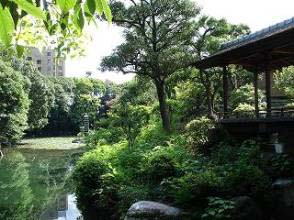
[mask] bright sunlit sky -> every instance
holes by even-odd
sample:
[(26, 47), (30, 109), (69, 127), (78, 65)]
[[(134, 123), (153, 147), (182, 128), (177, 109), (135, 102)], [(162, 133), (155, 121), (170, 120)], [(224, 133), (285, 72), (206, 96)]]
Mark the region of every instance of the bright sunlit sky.
[[(229, 22), (234, 24), (243, 23), (248, 25), (252, 31), (256, 31), (294, 16), (294, 0), (194, 0), (203, 8), (202, 13), (219, 18), (226, 18)], [(102, 23), (96, 28), (90, 28), (89, 32), (94, 40), (87, 44), (86, 55), (87, 56), (73, 59), (67, 59), (66, 64), (66, 76), (73, 77), (85, 76), (86, 71), (91, 71), (94, 78), (98, 78), (103, 80), (108, 79), (117, 83), (121, 83), (131, 79), (133, 75), (124, 75), (120, 73), (108, 72), (101, 73), (98, 69), (101, 59), (105, 56), (109, 55), (116, 46), (123, 42), (122, 31), (123, 30), (113, 25)]]

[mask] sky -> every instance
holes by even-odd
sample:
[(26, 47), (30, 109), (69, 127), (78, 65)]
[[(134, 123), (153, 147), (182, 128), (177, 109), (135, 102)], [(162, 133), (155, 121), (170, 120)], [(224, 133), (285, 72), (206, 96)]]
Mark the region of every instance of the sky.
[[(229, 22), (235, 24), (242, 23), (248, 25), (252, 31), (256, 31), (294, 16), (294, 0), (194, 0), (202, 9), (202, 13), (218, 18), (225, 18)], [(92, 27), (87, 30), (92, 37), (93, 40), (86, 45), (86, 56), (72, 59), (66, 59), (66, 76), (71, 77), (78, 77), (85, 76), (86, 71), (92, 71), (92, 78), (98, 78), (105, 81), (107, 79), (117, 83), (122, 83), (131, 79), (132, 79), (133, 75), (123, 75), (122, 73), (112, 72), (103, 72), (99, 71), (99, 65), (103, 57), (111, 54), (112, 50), (124, 41), (122, 35), (122, 29), (112, 24), (103, 23), (99, 23), (97, 28)]]

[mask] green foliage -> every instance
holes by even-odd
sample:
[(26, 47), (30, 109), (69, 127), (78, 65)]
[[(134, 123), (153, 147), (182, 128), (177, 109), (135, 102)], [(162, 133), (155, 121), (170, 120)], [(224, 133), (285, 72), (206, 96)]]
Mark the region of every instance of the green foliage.
[(179, 1), (175, 0), (170, 1), (160, 0), (158, 1), (145, 1), (143, 4), (138, 1), (132, 1), (129, 6), (125, 2), (117, 1), (113, 1), (111, 5), (113, 12), (113, 21), (118, 25), (124, 27), (126, 41), (115, 49), (112, 55), (104, 58), (101, 66), (103, 70), (112, 70), (121, 71), (124, 73), (134, 73), (140, 76), (146, 77), (153, 82), (157, 93), (162, 124), (165, 130), (171, 132), (170, 114), (167, 102), (166, 82), (170, 76), (174, 74), (179, 70), (186, 67), (193, 62), (193, 57), (189, 51), (190, 47), (186, 43), (190, 41), (193, 31), (193, 24), (194, 18), (198, 15), (200, 10), (197, 5), (188, 0), (183, 0)]
[[(83, 31), (85, 22), (88, 21), (89, 23), (97, 21), (96, 16), (103, 16), (110, 22), (112, 19), (111, 11), (107, 0), (83, 1), (71, 0), (58, 0), (53, 2), (45, 0), (41, 4), (40, 0), (13, 0), (9, 1), (2, 1), (0, 5), (0, 22), (5, 25), (0, 25), (0, 41), (7, 47), (13, 43), (13, 35), (15, 31), (24, 27), (22, 21), (29, 17), (30, 26), (34, 26), (37, 23), (41, 24), (41, 30), (51, 36), (54, 35), (59, 36), (59, 41), (57, 47), (59, 51), (70, 51), (73, 44), (73, 39), (81, 37), (81, 32)], [(15, 38), (16, 42), (19, 38), (18, 34)], [(36, 29), (34, 33), (39, 33)], [(46, 39), (39, 39), (39, 41)]]
[[(105, 173), (111, 173), (112, 181), (109, 186), (115, 194), (103, 193), (102, 197), (88, 195), (80, 201), (87, 200), (96, 205), (96, 213), (101, 208), (107, 208), (99, 204), (100, 197), (104, 201), (114, 201), (110, 208), (123, 216), (132, 203), (142, 200), (150, 200), (167, 202), (191, 211), (197, 218), (210, 219), (228, 219), (233, 206), (230, 200), (234, 197), (247, 195), (263, 206), (270, 204), (271, 198), (270, 188), (271, 180), (264, 169), (264, 163), (261, 157), (259, 146), (256, 141), (247, 141), (241, 144), (223, 142), (212, 150), (210, 154), (203, 155), (198, 153), (192, 154), (187, 145), (187, 136), (200, 137), (206, 133), (202, 129), (213, 125), (210, 120), (203, 118), (195, 123), (191, 123), (191, 128), (200, 130), (195, 133), (192, 129), (184, 134), (170, 134), (164, 133), (158, 121), (149, 120), (149, 125), (143, 128), (131, 149), (125, 140), (111, 145), (102, 145), (110, 141), (100, 140), (98, 131), (94, 140), (98, 143), (96, 149), (86, 155), (91, 155), (91, 160), (95, 160), (98, 164), (102, 163), (101, 167), (110, 167), (106, 172), (96, 172), (94, 179), (101, 181)], [(91, 173), (90, 168), (93, 164), (89, 163), (89, 168), (81, 168), (80, 173), (76, 173), (76, 179), (93, 179), (86, 176), (82, 177), (82, 173)], [(87, 185), (89, 193), (105, 187), (100, 185), (91, 184)], [(101, 130), (101, 136), (105, 135), (105, 139), (110, 139), (112, 130)], [(82, 158), (81, 163), (87, 163), (87, 157)], [(77, 192), (84, 188), (77, 184)], [(85, 206), (85, 212), (89, 212), (91, 208)]]
[(293, 77), (294, 67), (292, 66), (286, 68), (285, 69), (284, 67), (282, 71), (276, 72), (274, 76), (275, 82), (275, 87), (279, 90), (283, 92), (292, 99), (294, 96), (294, 84), (293, 82), (294, 78)]
[(33, 4), (31, 3), (33, 2), (29, 2), (25, 0), (11, 0), (16, 3), (19, 8), (29, 14), (37, 18), (45, 20), (46, 18), (45, 14), (41, 9), (37, 7)]
[(8, 8), (3, 8), (1, 4), (0, 5), (0, 23), (2, 24), (0, 27), (0, 38), (4, 45), (9, 45), (12, 40), (12, 38), (14, 27), (14, 22), (12, 17), (10, 13)]
[(231, 219), (231, 213), (230, 213), (234, 207), (234, 202), (230, 200), (226, 200), (218, 197), (209, 197), (208, 200), (208, 206), (205, 210), (205, 213), (200, 217), (203, 219), (213, 219), (215, 220), (220, 219), (222, 220), (227, 219)]
[(241, 115), (249, 115), (253, 116), (254, 114), (255, 107), (249, 104), (245, 103), (240, 103), (234, 110), (234, 112), (241, 113), (243, 114)]
[(70, 111), (72, 107), (74, 95), (74, 86), (75, 88), (74, 80), (70, 78), (61, 77), (55, 78), (56, 77), (45, 78), (47, 82), (49, 79), (48, 85), (53, 89), (52, 94), (50, 94), (54, 96), (54, 101), (49, 112), (48, 119), (48, 123), (45, 128), (37, 131), (37, 133), (44, 133), (47, 135), (65, 135), (72, 134), (75, 132), (77, 132), (70, 116)]
[(206, 198), (216, 195), (222, 184), (220, 176), (218, 176), (216, 172), (211, 169), (207, 169), (202, 171), (193, 173), (188, 173), (181, 177), (173, 179), (170, 183), (169, 188), (170, 188), (169, 192), (176, 203), (183, 206), (199, 208), (204, 207), (207, 205)]
[(142, 105), (138, 105), (134, 106), (124, 102), (121, 102), (121, 103), (115, 106), (113, 111), (110, 115), (110, 119), (112, 120), (112, 126), (115, 127), (120, 127), (125, 135), (128, 142), (130, 146), (134, 145), (134, 143), (141, 130), (142, 127), (148, 123), (149, 117), (150, 108), (147, 107)]
[[(184, 72), (180, 72), (178, 75), (179, 79), (172, 78), (170, 84), (175, 83), (174, 90), (175, 94), (173, 98), (181, 104), (177, 108), (173, 110), (173, 116), (178, 118), (181, 120), (188, 121), (202, 114), (206, 111), (206, 105), (204, 97), (205, 96), (205, 92), (204, 88), (201, 83), (195, 80), (189, 79), (194, 78), (198, 71), (194, 70), (191, 71), (187, 70)], [(174, 112), (176, 112), (176, 116), (174, 116)]]
[(28, 63), (25, 63), (20, 70), (22, 74), (28, 78), (30, 83), (28, 95), (30, 100), (30, 105), (28, 115), (28, 122), (29, 130), (36, 130), (41, 129), (47, 125), (48, 121), (49, 113), (53, 105), (54, 99), (53, 89), (51, 84), (47, 78), (43, 76), (40, 72), (37, 71), (35, 67)]
[(111, 166), (104, 161), (101, 160), (101, 155), (99, 155), (99, 151), (93, 151), (84, 155), (79, 162), (78, 162), (73, 174), (73, 179), (75, 183), (76, 190), (76, 194), (79, 208), (85, 216), (89, 216), (92, 213), (88, 213), (89, 209), (97, 212), (101, 216), (108, 216), (112, 214), (113, 202), (117, 200), (116, 197), (117, 197), (116, 193), (117, 189), (115, 183), (115, 172)]
[[(232, 91), (232, 93), (230, 97), (230, 102), (232, 106), (232, 108), (236, 110), (236, 111), (240, 111), (240, 105), (247, 106), (254, 106), (254, 89), (253, 85), (249, 84), (245, 84), (245, 85), (239, 87)], [(262, 91), (260, 90), (258, 90), (259, 100), (259, 106), (261, 106), (262, 102), (263, 98), (264, 100), (264, 95)]]
[[(147, 199), (151, 200), (159, 196), (165, 198), (165, 194), (161, 190), (159, 184), (168, 178), (177, 175), (179, 169), (186, 160), (192, 156), (182, 146), (184, 138), (178, 135), (172, 136), (163, 133), (160, 123), (154, 123), (153, 121), (152, 126), (143, 128), (134, 145), (130, 148), (126, 141), (110, 145), (104, 145), (100, 142), (95, 150), (91, 151), (91, 160), (95, 159), (97, 163), (110, 164), (112, 169), (115, 170), (115, 180), (113, 180), (118, 187), (116, 191), (118, 195), (118, 199), (116, 200), (116, 207), (122, 214), (128, 209), (132, 202)], [(95, 186), (88, 185), (88, 192), (95, 191)], [(88, 156), (81, 159), (81, 163), (85, 165)], [(81, 167), (81, 172), (87, 173), (86, 168)], [(76, 178), (82, 179), (81, 175), (76, 172)], [(104, 130), (100, 132), (102, 134), (107, 131)], [(96, 175), (95, 179), (100, 179)], [(109, 138), (107, 133), (106, 135), (107, 139)], [(85, 176), (83, 177), (86, 179), (89, 177)], [(92, 203), (98, 204), (98, 201)], [(79, 185), (76, 186), (80, 189)], [(91, 163), (88, 169), (90, 169)], [(89, 211), (89, 206), (87, 210)]]
[(0, 108), (0, 142), (3, 141), (16, 142), (22, 137), (23, 133), (27, 126), (27, 114), (29, 106), (29, 101), (28, 96), (25, 89), (27, 82), (23, 76), (18, 72), (12, 69), (8, 64), (3, 62), (0, 59), (0, 95), (1, 99)]
[(200, 117), (202, 118), (195, 119), (191, 121), (187, 124), (185, 128), (187, 137), (187, 142), (190, 148), (193, 152), (197, 152), (199, 153), (204, 152), (208, 149), (204, 149), (205, 145), (206, 144), (207, 144), (209, 140), (208, 141), (209, 136), (208, 135), (210, 130), (214, 128), (214, 123), (212, 120), (205, 117)]
[(224, 180), (225, 190), (226, 194), (238, 196), (239, 195), (247, 195), (253, 198), (262, 203), (269, 202), (266, 201), (271, 185), (270, 180), (262, 170), (256, 166), (239, 163), (237, 164), (229, 170), (228, 170)]
[(143, 161), (141, 165), (142, 167), (140, 171), (140, 174), (141, 178), (150, 183), (159, 183), (163, 180), (167, 178), (172, 177), (176, 175), (176, 162), (173, 157), (173, 155), (171, 155), (167, 152), (162, 147), (158, 147), (158, 148), (153, 150), (149, 153), (145, 154), (144, 157)]
[(99, 130), (92, 131), (88, 134), (86, 138), (86, 142), (87, 146), (91, 149), (96, 148), (96, 147), (101, 145), (105, 145), (109, 143), (115, 143), (115, 141), (118, 141), (117, 138), (114, 138), (114, 135), (113, 135), (111, 130), (109, 129), (99, 128)]
[(104, 87), (102, 82), (98, 80), (95, 80), (87, 78), (82, 78), (78, 79), (74, 79), (75, 86), (73, 90), (74, 93), (73, 104), (71, 108), (70, 115), (71, 118), (76, 127), (79, 127), (82, 121), (85, 114), (88, 114), (89, 117), (90, 127), (93, 128), (95, 122), (98, 116), (98, 110), (100, 106), (100, 96), (104, 91)]

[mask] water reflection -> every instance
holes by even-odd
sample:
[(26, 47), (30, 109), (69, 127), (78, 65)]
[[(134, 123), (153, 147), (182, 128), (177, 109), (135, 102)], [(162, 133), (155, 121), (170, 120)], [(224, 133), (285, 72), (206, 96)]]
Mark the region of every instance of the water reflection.
[(0, 220), (76, 220), (80, 215), (75, 203), (75, 197), (71, 193), (71, 185), (68, 178), (73, 165), (79, 156), (79, 152), (59, 151), (52, 151), (14, 150), (11, 149), (4, 152), (5, 155), (0, 162)]
[(62, 196), (61, 196), (58, 200), (53, 206), (49, 208), (41, 215), (40, 220), (75, 220), (81, 218), (81, 215), (76, 205), (76, 199), (74, 195), (72, 194), (66, 194)]

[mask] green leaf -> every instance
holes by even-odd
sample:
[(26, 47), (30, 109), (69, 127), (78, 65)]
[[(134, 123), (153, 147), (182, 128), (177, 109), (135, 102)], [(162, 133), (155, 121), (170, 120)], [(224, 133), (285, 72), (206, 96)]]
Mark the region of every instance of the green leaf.
[(4, 8), (4, 10), (1, 4), (0, 5), (0, 39), (4, 44), (6, 47), (10, 46), (12, 39), (12, 35), (15, 27), (13, 19), (8, 8)]
[(110, 8), (107, 0), (101, 0), (102, 5), (103, 7), (103, 11), (107, 20), (110, 22), (112, 21), (112, 15), (111, 10)]
[(67, 13), (69, 10), (73, 9), (76, 4), (77, 0), (57, 0), (57, 2), (56, 0), (57, 4), (63, 12)]
[(84, 27), (84, 22), (85, 24), (84, 20), (84, 16), (82, 12), (82, 9), (81, 9), (78, 14), (77, 21), (81, 31)]
[(40, 9), (42, 8), (37, 7), (31, 3), (26, 0), (9, 0), (15, 2), (18, 6), (20, 8), (25, 11), (29, 14), (37, 18), (44, 20), (46, 20), (46, 16), (44, 12)]
[(75, 11), (75, 14), (73, 16), (73, 21), (76, 28), (80, 30), (78, 31), (82, 31), (82, 30), (84, 26), (85, 21), (84, 16), (82, 12), (82, 11), (81, 7), (79, 10)]
[(95, 0), (87, 0), (85, 6), (85, 11), (89, 12), (91, 15), (95, 15), (94, 14), (96, 10), (96, 5)]
[(103, 0), (96, 0), (96, 9), (99, 15), (102, 15), (103, 11), (103, 6), (101, 1)]

